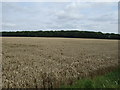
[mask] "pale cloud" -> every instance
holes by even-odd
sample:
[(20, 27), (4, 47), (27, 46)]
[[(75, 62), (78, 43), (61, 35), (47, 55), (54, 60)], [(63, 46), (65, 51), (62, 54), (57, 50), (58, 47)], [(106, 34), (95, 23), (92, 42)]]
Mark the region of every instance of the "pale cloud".
[(78, 19), (82, 19), (84, 17), (82, 16), (84, 15), (80, 14), (79, 10), (80, 11), (78, 4), (73, 2), (73, 3), (68, 4), (64, 9), (64, 10), (56, 12), (58, 13), (56, 14), (58, 18), (62, 20), (63, 19), (72, 19), (70, 20)]
[(0, 1), (0, 30), (2, 30), (2, 3)]
[(119, 0), (0, 0), (2, 2), (76, 2), (74, 1), (79, 2), (119, 2)]
[(111, 13), (112, 12), (108, 13), (96, 16), (89, 18), (89, 20), (97, 22), (110, 22), (110, 23), (118, 20), (118, 12), (113, 12)]
[(107, 32), (116, 32), (118, 31), (116, 27), (117, 27), (118, 12), (117, 9), (117, 3), (105, 3), (86, 2), (88, 3), (82, 2), (65, 2), (57, 3), (53, 2), (47, 3), (43, 2), (39, 3), (31, 2), (27, 2), (25, 3), (3, 3), (3, 21), (4, 25), (3, 26), (3, 30), (58, 30), (62, 29), (66, 30), (70, 29), (71, 30), (77, 29), (75, 30), (89, 30)]
[(9, 27), (13, 27), (17, 25), (16, 24), (8, 23), (2, 23), (2, 27), (3, 26), (7, 27), (5, 26)]

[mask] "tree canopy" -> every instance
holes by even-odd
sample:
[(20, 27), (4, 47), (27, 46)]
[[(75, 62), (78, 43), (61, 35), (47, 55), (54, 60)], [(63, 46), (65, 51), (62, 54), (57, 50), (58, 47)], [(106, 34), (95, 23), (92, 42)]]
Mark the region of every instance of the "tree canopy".
[(97, 32), (87, 31), (76, 31), (78, 30), (66, 31), (63, 30), (59, 31), (16, 31), (12, 32), (14, 31), (10, 32), (2, 32), (2, 35), (0, 36), (15, 37), (13, 36), (18, 37), (60, 37), (75, 38), (90, 38), (105, 39), (119, 39), (120, 35), (120, 34), (108, 33)]

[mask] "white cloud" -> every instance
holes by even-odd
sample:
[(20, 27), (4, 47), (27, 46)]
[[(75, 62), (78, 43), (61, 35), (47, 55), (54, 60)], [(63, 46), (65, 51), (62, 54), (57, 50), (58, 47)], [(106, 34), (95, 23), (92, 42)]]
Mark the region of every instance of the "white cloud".
[(77, 20), (84, 18), (84, 14), (83, 16), (81, 12), (80, 14), (81, 9), (80, 9), (78, 4), (74, 2), (71, 3), (67, 5), (66, 6), (64, 9), (59, 11), (55, 12), (57, 14), (55, 14), (57, 18), (57, 21), (64, 21)]
[(7, 27), (12, 27), (16, 26), (16, 24), (8, 23), (2, 23), (3, 28), (4, 26)]
[(96, 16), (92, 17), (90, 17), (87, 19), (93, 21), (98, 22), (110, 22), (110, 23), (118, 20), (118, 12), (114, 12), (110, 13), (108, 11), (108, 13)]
[(70, 1), (75, 2), (119, 2), (119, 0), (0, 0), (2, 2), (72, 2)]
[[(117, 28), (115, 28), (117, 24), (116, 22), (117, 20), (117, 9), (113, 7), (117, 7), (115, 3), (89, 3), (81, 2), (83, 3), (73, 2), (69, 2), (67, 3), (4, 3), (3, 20), (4, 26), (3, 24), (3, 29), (14, 30), (36, 30), (49, 30), (67, 29), (65, 30), (69, 29), (74, 30), (72, 29), (87, 30), (92, 30), (99, 31), (112, 32), (117, 31)], [(115, 29), (115, 30), (113, 29), (114, 27)], [(21, 5), (23, 6), (20, 6)]]
[(2, 21), (2, 3), (0, 1), (0, 30), (2, 30), (2, 23), (1, 25)]

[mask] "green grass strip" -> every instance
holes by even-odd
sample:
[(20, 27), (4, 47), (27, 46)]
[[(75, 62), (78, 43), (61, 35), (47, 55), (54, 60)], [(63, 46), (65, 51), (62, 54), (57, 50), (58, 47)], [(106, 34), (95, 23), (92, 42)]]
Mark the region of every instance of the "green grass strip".
[(68, 86), (70, 85), (66, 86), (62, 86), (62, 88), (120, 88), (120, 68), (103, 76), (98, 76), (92, 79), (90, 78), (86, 78), (78, 80), (75, 84)]

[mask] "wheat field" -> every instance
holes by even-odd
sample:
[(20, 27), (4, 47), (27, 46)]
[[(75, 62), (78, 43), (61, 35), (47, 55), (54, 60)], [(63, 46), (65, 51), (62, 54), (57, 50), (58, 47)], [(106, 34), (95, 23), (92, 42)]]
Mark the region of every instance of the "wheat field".
[(116, 67), (118, 66), (118, 40), (93, 39), (67, 38), (52, 38), (32, 37), (2, 37), (2, 87), (5, 88), (53, 88), (57, 88), (61, 86), (62, 85), (70, 85), (74, 83), (75, 81), (80, 79), (84, 77), (93, 77), (110, 71)]

